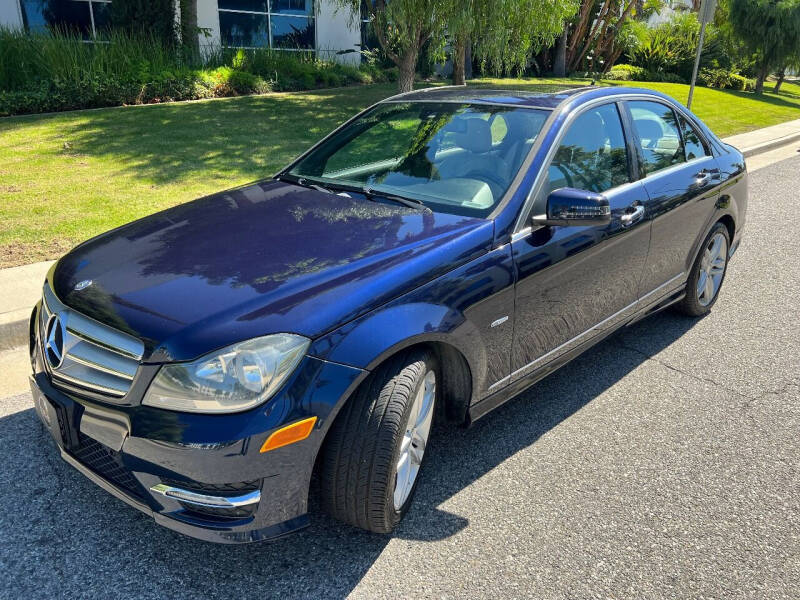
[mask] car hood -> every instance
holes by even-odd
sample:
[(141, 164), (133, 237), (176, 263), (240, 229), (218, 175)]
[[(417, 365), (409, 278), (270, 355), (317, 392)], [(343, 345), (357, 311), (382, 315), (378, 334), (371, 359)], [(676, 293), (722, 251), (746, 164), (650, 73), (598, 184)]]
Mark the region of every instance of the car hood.
[(50, 284), (63, 303), (97, 320), (144, 340), (146, 361), (188, 360), (240, 340), (278, 332), (292, 332), (314, 338), (420, 285), (486, 251), (492, 242), (493, 222), (337, 195), (274, 181), (266, 181), (216, 194), (153, 215), (88, 240), (61, 259), (50, 274)]

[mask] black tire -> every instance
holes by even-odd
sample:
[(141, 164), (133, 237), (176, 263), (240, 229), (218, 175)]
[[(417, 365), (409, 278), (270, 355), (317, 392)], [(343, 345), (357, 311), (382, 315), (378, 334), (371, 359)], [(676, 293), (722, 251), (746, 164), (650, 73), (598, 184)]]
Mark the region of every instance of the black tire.
[[(683, 314), (694, 317), (706, 316), (717, 301), (728, 267), (727, 253), (730, 248), (730, 236), (727, 227), (722, 223), (717, 223), (711, 230), (702, 245), (688, 278), (686, 288), (686, 294), (683, 300), (676, 305), (676, 309)], [(702, 304), (697, 292), (697, 288), (701, 272), (704, 252), (718, 232), (724, 236), (726, 243), (726, 249), (725, 263), (719, 287), (710, 302), (706, 304)]]
[(422, 348), (401, 353), (379, 367), (356, 391), (338, 415), (327, 436), (320, 465), (320, 491), (321, 507), (333, 517), (357, 527), (378, 533), (389, 533), (399, 523), (411, 504), (419, 477), (415, 479), (409, 495), (398, 511), (394, 507), (395, 467), (400, 456), (401, 444), (417, 392), (423, 384), (426, 373), (432, 370), (436, 375), (436, 366), (434, 354)]

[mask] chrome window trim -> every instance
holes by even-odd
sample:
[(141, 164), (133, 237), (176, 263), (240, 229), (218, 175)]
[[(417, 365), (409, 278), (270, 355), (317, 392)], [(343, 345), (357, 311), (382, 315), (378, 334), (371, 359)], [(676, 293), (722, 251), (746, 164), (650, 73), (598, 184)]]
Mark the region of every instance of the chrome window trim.
[[(615, 104), (620, 101), (621, 96), (613, 95), (592, 100), (583, 105), (577, 110), (568, 115), (557, 136), (551, 145), (544, 159), (542, 167), (536, 175), (536, 178), (517, 217), (512, 236), (525, 227), (525, 218), (533, 208), (534, 200), (544, 182), (543, 174), (547, 171), (559, 146), (567, 131), (577, 117), (598, 106), (606, 104)], [(611, 193), (617, 189), (635, 182), (627, 182), (623, 184), (605, 191)], [(624, 125), (622, 121), (622, 115), (620, 115), (620, 123), (624, 130)]]
[[(676, 123), (681, 144), (683, 147), (684, 159), (686, 155), (685, 148), (685, 142), (680, 123), (681, 115), (686, 120), (699, 137), (707, 154), (703, 156), (677, 163), (649, 173), (647, 169), (641, 168), (647, 173), (643, 176), (640, 176), (640, 181), (645, 181), (651, 177), (665, 173), (671, 172), (678, 167), (682, 167), (698, 161), (713, 157), (713, 153), (708, 154), (710, 145), (706, 140), (704, 135), (699, 131), (692, 120), (680, 114), (671, 103), (666, 102), (662, 99), (656, 98), (646, 100), (634, 99), (634, 101), (646, 101), (664, 105), (671, 109), (676, 116)], [(638, 132), (633, 132), (638, 138)], [(633, 127), (633, 120), (630, 121)], [(630, 107), (626, 108), (630, 111)]]
[[(543, 175), (547, 170), (552, 162), (553, 157), (569, 127), (575, 119), (586, 111), (603, 104), (619, 103), (634, 100), (643, 100), (657, 102), (683, 114), (696, 129), (700, 129), (696, 124), (695, 119), (678, 104), (664, 98), (644, 93), (619, 93), (591, 100), (569, 115), (562, 126), (557, 137), (549, 149), (540, 170), (517, 218), (512, 237), (527, 227), (525, 223), (527, 215), (533, 210), (536, 196), (543, 184)], [(603, 193), (613, 193), (627, 185), (643, 182), (650, 177), (664, 173), (667, 169), (641, 177), (636, 181), (627, 183), (608, 190)], [(668, 167), (668, 169), (678, 166), (682, 166), (694, 161), (709, 158), (709, 155)], [(710, 146), (704, 132), (700, 131), (701, 137)], [(554, 111), (554, 115), (563, 111), (563, 107), (560, 111)]]
[(670, 174), (686, 166), (714, 157), (707, 155), (705, 156), (674, 164), (648, 174), (640, 179), (639, 182), (644, 182), (650, 179), (654, 179), (665, 174)]
[[(452, 99), (435, 100), (425, 99), (405, 99), (392, 97), (381, 102), (381, 104), (410, 103), (408, 104), (419, 103), (434, 102), (437, 104), (459, 104), (471, 106), (475, 105), (486, 106), (494, 106), (519, 109), (534, 110), (550, 112), (556, 109), (550, 107), (545, 107), (507, 103), (496, 102), (479, 99), (458, 100)], [(420, 91), (416, 89), (414, 92)]]

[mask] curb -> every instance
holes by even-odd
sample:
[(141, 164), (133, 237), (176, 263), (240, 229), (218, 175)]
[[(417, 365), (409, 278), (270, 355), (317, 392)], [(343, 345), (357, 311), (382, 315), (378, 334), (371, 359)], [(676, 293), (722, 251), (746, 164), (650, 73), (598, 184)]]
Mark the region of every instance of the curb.
[(791, 143), (796, 141), (800, 141), (800, 132), (791, 134), (774, 139), (748, 148), (740, 149), (745, 158), (749, 158), (756, 155), (764, 153), (771, 150)]
[(22, 346), (27, 348), (28, 344), (28, 332), (31, 309), (20, 309), (6, 313), (0, 314), (0, 352), (16, 349)]
[[(0, 314), (0, 352), (19, 349), (28, 345), (28, 327), (31, 307)], [(770, 140), (754, 146), (740, 149), (746, 159), (792, 143), (800, 140), (800, 131)]]

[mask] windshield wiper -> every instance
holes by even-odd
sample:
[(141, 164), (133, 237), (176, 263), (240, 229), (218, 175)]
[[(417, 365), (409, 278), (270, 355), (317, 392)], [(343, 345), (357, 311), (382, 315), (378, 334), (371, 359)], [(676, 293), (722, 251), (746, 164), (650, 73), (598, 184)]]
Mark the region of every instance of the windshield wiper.
[(277, 180), (295, 184), (327, 193), (335, 193), (330, 188), (314, 183), (303, 177), (289, 176), (282, 174), (274, 178)]
[(422, 209), (431, 210), (421, 201), (416, 199), (378, 190), (374, 190), (367, 186), (361, 192), (370, 200), (375, 201), (375, 196), (395, 202), (414, 209), (424, 208)]
[(362, 187), (357, 185), (351, 184), (327, 182), (321, 185), (307, 178), (284, 174), (280, 174), (276, 179), (283, 181), (329, 193), (344, 192), (361, 193), (370, 201), (376, 202), (378, 198), (384, 199), (398, 203), (410, 208), (430, 210), (422, 201), (392, 193), (373, 189), (368, 186)]

